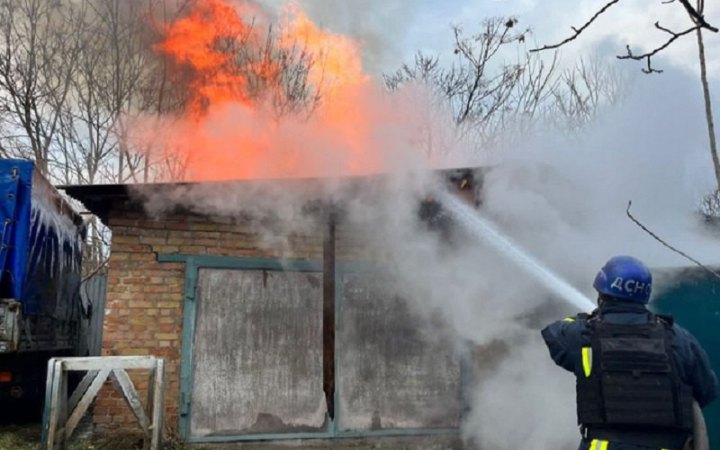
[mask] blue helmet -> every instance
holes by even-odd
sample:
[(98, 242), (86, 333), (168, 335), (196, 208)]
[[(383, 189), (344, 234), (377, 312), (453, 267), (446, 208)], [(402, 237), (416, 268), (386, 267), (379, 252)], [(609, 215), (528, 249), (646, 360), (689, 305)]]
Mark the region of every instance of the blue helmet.
[(599, 293), (624, 300), (647, 304), (650, 297), (652, 285), (652, 276), (649, 270), (642, 262), (635, 258), (628, 256), (615, 256), (608, 261), (599, 272), (594, 281), (593, 286)]

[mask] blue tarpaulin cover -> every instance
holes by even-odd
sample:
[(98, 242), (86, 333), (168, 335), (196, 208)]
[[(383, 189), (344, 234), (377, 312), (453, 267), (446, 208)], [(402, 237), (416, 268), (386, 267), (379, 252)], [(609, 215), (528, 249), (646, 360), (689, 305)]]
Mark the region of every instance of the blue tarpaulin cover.
[(79, 289), (82, 251), (81, 246), (84, 231), (81, 224), (76, 224), (62, 207), (59, 195), (45, 179), (36, 173), (34, 164), (30, 161), (18, 160), (0, 160), (0, 227), (1, 232), (0, 259), (0, 298), (11, 298), (23, 304), (23, 315), (42, 315), (62, 320), (72, 317), (73, 303), (79, 294)]

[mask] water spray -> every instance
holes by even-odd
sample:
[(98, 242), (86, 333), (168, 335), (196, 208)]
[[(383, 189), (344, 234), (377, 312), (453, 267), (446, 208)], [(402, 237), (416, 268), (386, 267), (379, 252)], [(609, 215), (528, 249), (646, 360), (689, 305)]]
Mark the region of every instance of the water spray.
[(595, 308), (595, 304), (590, 299), (564, 280), (558, 276), (499, 231), (490, 221), (486, 219), (476, 210), (456, 196), (444, 190), (438, 190), (435, 194), (438, 200), (455, 218), (465, 229), (519, 266), (543, 285), (570, 304), (586, 312), (590, 312)]
[[(578, 290), (554, 273), (503, 234), (488, 220), (461, 199), (445, 190), (437, 190), (436, 197), (445, 208), (472, 234), (524, 269), (538, 281), (570, 304), (584, 311), (589, 312), (595, 308), (595, 304)], [(705, 420), (698, 403), (694, 401), (693, 406), (694, 437), (692, 449), (697, 450), (709, 450)]]

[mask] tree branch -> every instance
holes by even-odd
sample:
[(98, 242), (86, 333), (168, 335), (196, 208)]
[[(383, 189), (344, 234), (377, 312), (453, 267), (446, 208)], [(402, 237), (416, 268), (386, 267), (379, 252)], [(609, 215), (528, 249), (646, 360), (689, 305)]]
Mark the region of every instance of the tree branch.
[(663, 44), (648, 52), (638, 55), (633, 54), (629, 45), (626, 46), (627, 54), (625, 55), (618, 55), (617, 58), (625, 60), (630, 59), (639, 61), (644, 59), (647, 60), (647, 69), (641, 69), (646, 73), (661, 73), (663, 71), (652, 68), (651, 63), (651, 57), (655, 56), (656, 54), (670, 46), (674, 41), (681, 37), (699, 29), (702, 28), (699, 24), (679, 33), (674, 32), (660, 25), (658, 21), (654, 24), (656, 28), (671, 35), (671, 37)]
[(692, 19), (699, 27), (704, 28), (717, 33), (719, 30), (705, 21), (704, 17), (701, 12), (696, 9), (690, 4), (689, 0), (678, 0), (683, 6)]
[[(664, 27), (660, 26), (658, 22), (655, 23), (655, 27), (660, 30), (672, 35), (672, 36), (663, 46), (659, 47), (652, 52), (641, 55), (635, 56), (628, 50), (628, 55), (617, 58), (622, 59), (648, 60), (648, 69), (643, 69), (645, 73), (662, 72), (652, 68), (650, 62), (650, 57), (667, 47), (678, 38), (684, 35), (692, 32), (700, 28), (704, 28), (713, 32), (719, 32), (718, 28), (711, 25), (706, 21), (702, 13), (702, 5), (697, 8), (692, 6), (689, 0), (677, 0), (684, 8), (695, 25), (695, 26), (680, 33), (676, 33)], [(596, 12), (584, 25), (579, 28), (572, 26), (573, 34), (559, 43), (529, 50), (531, 52), (537, 52), (550, 49), (556, 49), (574, 40), (586, 29), (601, 15), (621, 0), (611, 0)], [(676, 0), (668, 0), (661, 2), (664, 4), (674, 3)]]
[(605, 12), (612, 6), (621, 0), (611, 0), (599, 10), (582, 26), (580, 28), (572, 27), (571, 28), (575, 33), (561, 42), (556, 44), (550, 45), (546, 45), (542, 47), (529, 50), (531, 52), (536, 52), (551, 49), (555, 49), (560, 47), (571, 41), (575, 40), (582, 32), (586, 29), (601, 15)]
[(659, 21), (656, 21), (654, 25), (656, 28), (669, 34), (673, 36), (676, 34), (676, 33), (669, 29), (664, 27), (659, 24)]
[(656, 240), (666, 247), (675, 252), (694, 263), (708, 272), (720, 280), (720, 274), (717, 272), (704, 265), (700, 262), (678, 249), (672, 246), (666, 242), (654, 233), (641, 223), (631, 214), (630, 209), (633, 201), (629, 201), (626, 211), (627, 216), (638, 226)]

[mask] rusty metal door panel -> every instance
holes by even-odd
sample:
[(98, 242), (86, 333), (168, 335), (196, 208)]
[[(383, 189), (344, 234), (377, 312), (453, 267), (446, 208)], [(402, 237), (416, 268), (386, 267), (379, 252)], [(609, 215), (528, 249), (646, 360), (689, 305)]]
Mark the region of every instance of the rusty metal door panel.
[(341, 308), (338, 333), (339, 429), (356, 431), (398, 429), (449, 429), (458, 427), (460, 420), (460, 367), (458, 359), (454, 354), (452, 342), (437, 325), (433, 325), (414, 314), (406, 302), (394, 294), (390, 282), (377, 273), (346, 273), (342, 275)]
[(318, 273), (284, 272), (267, 270), (199, 269), (197, 293), (197, 309), (193, 354), (193, 381), (191, 402), (190, 433), (191, 437), (312, 432), (324, 429), (327, 411), (322, 382), (322, 275)]

